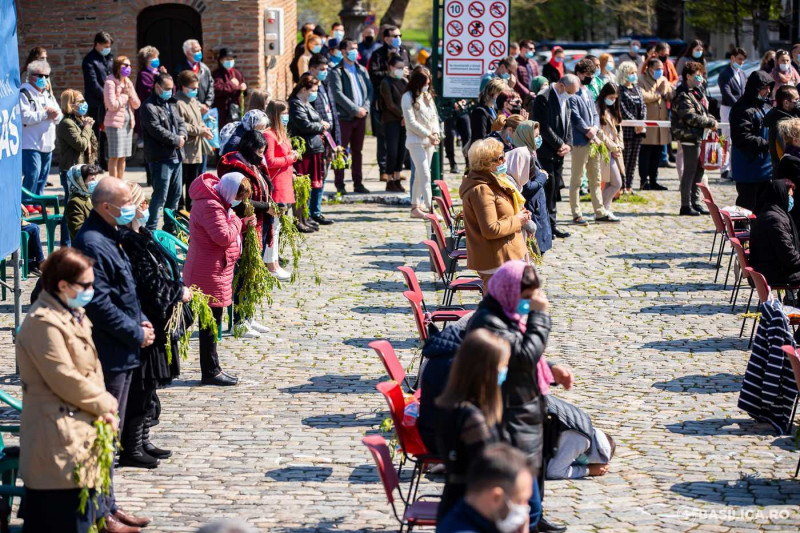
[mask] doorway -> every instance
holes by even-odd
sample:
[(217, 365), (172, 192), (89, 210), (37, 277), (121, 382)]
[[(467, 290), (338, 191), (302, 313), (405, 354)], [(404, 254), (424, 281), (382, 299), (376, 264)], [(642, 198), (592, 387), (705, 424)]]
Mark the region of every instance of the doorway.
[(182, 48), (183, 43), (188, 39), (197, 39), (202, 45), (202, 26), (200, 13), (188, 6), (179, 4), (162, 4), (142, 9), (137, 18), (137, 39), (138, 49), (148, 45), (156, 47), (160, 53), (160, 63), (166, 67), (170, 73), (176, 74), (179, 66), (185, 60)]

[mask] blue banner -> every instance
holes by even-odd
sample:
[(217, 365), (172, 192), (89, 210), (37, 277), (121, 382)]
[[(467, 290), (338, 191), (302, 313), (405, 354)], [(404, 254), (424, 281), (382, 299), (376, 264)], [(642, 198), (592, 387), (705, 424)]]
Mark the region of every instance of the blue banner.
[(4, 258), (12, 252), (18, 249), (20, 244), (21, 188), (22, 162), (21, 145), (22, 128), (19, 101), (20, 78), (17, 36), (17, 20), (14, 0), (0, 0), (0, 41), (3, 45), (0, 49), (0, 258)]

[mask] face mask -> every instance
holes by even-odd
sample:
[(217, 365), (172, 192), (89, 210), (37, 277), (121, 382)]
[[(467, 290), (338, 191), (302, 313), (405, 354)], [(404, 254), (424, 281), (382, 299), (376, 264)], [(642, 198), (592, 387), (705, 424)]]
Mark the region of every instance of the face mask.
[(440, 45), (437, 49), (437, 52), (440, 57), (443, 55), (443, 49)]
[(794, 200), (793, 196), (789, 196), (788, 205), (788, 211), (792, 211), (794, 204)]
[(284, 126), (288, 125), (289, 121), (289, 115), (286, 114), (282, 114), (281, 117), (281, 122)]
[(340, 30), (337, 30), (333, 32), (333, 35), (334, 39), (341, 41), (344, 37), (344, 31)]
[(358, 58), (358, 54), (357, 50), (351, 50), (347, 52), (347, 59), (352, 62), (356, 62)]
[(653, 78), (656, 80), (660, 79), (663, 75), (664, 72), (663, 69), (657, 69), (653, 71)]
[(516, 308), (517, 313), (521, 315), (525, 315), (529, 314), (530, 310), (530, 299), (521, 299), (518, 301), (517, 310)]
[(534, 52), (528, 51), (525, 53), (525, 57), (529, 59), (534, 57)]
[(102, 56), (108, 56), (111, 52), (111, 47), (105, 47), (107, 48), (103, 48), (100, 53), (101, 53)]
[(202, 60), (203, 56), (202, 50), (193, 54), (193, 58), (195, 62), (199, 62)]
[(507, 133), (506, 138), (507, 143), (511, 144), (511, 136), (512, 135), (508, 134)]
[(584, 78), (581, 78), (581, 81), (582, 85), (590, 85), (593, 79), (591, 76), (588, 76)]
[(235, 64), (235, 60), (226, 60), (222, 62), (223, 67), (228, 70), (232, 69), (233, 68)]
[(78, 290), (75, 297), (66, 297), (68, 307), (75, 309), (83, 307), (89, 304), (93, 298), (94, 294), (94, 288)]
[(704, 79), (702, 75), (698, 74), (694, 76), (694, 79), (696, 83), (696, 85), (699, 85), (703, 83)]
[(506, 163), (502, 163), (496, 167), (496, 173), (499, 174), (506, 174), (507, 170), (507, 166)]
[(627, 76), (627, 80), (631, 83), (635, 83), (637, 80), (637, 75), (635, 74), (630, 74)]
[(196, 98), (198, 94), (198, 89), (192, 89), (187, 91), (185, 89), (185, 94), (191, 98)]
[(601, 76), (601, 69), (598, 67), (595, 71), (594, 76), (597, 77)]
[(789, 71), (790, 66), (791, 65), (783, 63), (785, 64), (779, 64), (778, 66), (780, 71), (785, 73)]
[(763, 102), (770, 102), (771, 100), (770, 92), (765, 95), (760, 95), (759, 93), (759, 100)]
[(136, 215), (136, 207), (132, 205), (127, 205), (119, 208), (120, 214), (119, 216), (115, 216), (113, 217), (117, 225), (123, 226), (128, 224), (133, 221)]
[(738, 70), (740, 70), (742, 67), (742, 65), (736, 62), (733, 62), (731, 65), (733, 69)]
[(692, 56), (696, 59), (702, 58), (703, 52), (702, 50), (695, 50), (694, 52), (693, 50)]
[(159, 58), (155, 58), (150, 61), (150, 67), (154, 69), (157, 69), (160, 65), (160, 60)]
[(615, 69), (615, 65), (611, 63), (607, 65), (606, 69), (609, 74), (613, 73)]
[(617, 100), (613, 99), (605, 98), (604, 101), (605, 105), (611, 107), (613, 107), (616, 101)]
[(370, 45), (374, 43), (374, 37), (372, 36), (368, 36), (364, 38), (364, 43), (368, 46), (372, 46)]
[(392, 40), (392, 47), (397, 48), (399, 48), (400, 47), (402, 43), (402, 39), (399, 37), (394, 37)]
[(556, 63), (560, 63), (563, 62), (563, 57), (556, 57), (555, 60)]
[(163, 91), (159, 94), (159, 98), (163, 100), (164, 101), (168, 101), (172, 96), (173, 92), (174, 91), (171, 90), (167, 91)]
[(399, 69), (394, 69), (394, 74), (395, 78), (399, 79), (403, 78), (404, 74), (404, 69), (398, 68)]
[(99, 182), (99, 179), (96, 179), (86, 184), (87, 190), (90, 195), (93, 194), (93, 193), (97, 186)]
[(85, 116), (88, 112), (88, 104), (85, 102), (81, 102), (77, 107), (77, 114), (81, 116)]
[(317, 74), (317, 79), (322, 82), (326, 81), (328, 75), (328, 71), (326, 70), (322, 71), (319, 71)]
[(505, 381), (506, 381), (508, 372), (508, 367), (503, 367), (498, 370), (498, 386), (502, 386)]
[(241, 200), (235, 199), (231, 202), (231, 206), (232, 208), (236, 207), (241, 204)]
[(499, 77), (504, 80), (506, 80), (510, 79), (510, 74), (508, 73), (502, 73), (504, 74), (500, 74)]
[(129, 77), (132, 71), (131, 67), (127, 66), (122, 66), (120, 70), (120, 75), (123, 77)]
[(320, 45), (314, 45), (311, 50), (312, 54), (317, 54), (321, 52), (322, 46)]
[(317, 100), (318, 94), (317, 92), (312, 92), (310, 94), (309, 92), (308, 102), (310, 103), (312, 103)]
[(507, 516), (504, 519), (495, 519), (495, 526), (500, 533), (512, 533), (518, 530), (526, 522), (529, 517), (530, 509), (528, 505), (521, 504), (517, 504), (510, 502), (506, 502), (509, 509)]
[(47, 85), (47, 79), (43, 77), (38, 77), (36, 80), (35, 85), (40, 89), (45, 89)]
[(640, 46), (636, 45), (632, 45), (634, 46), (631, 46), (631, 51), (634, 53), (639, 53), (640, 49)]
[(539, 136), (535, 137), (535, 149), (537, 149), (537, 150), (542, 146), (543, 140), (542, 136)]
[(427, 93), (430, 89), (430, 85), (429, 84), (425, 84), (427, 85), (423, 86), (422, 91), (423, 93)]
[(331, 59), (331, 61), (334, 65), (338, 65), (342, 60), (342, 57), (340, 52), (340, 55), (332, 55), (330, 59)]
[(668, 56), (664, 55), (665, 56), (659, 56), (660, 62), (661, 60), (663, 64), (664, 63), (668, 60)]
[(148, 221), (149, 217), (149, 209), (146, 209), (141, 212), (142, 214), (136, 218), (137, 222), (141, 223), (139, 224), (144, 224), (147, 219)]

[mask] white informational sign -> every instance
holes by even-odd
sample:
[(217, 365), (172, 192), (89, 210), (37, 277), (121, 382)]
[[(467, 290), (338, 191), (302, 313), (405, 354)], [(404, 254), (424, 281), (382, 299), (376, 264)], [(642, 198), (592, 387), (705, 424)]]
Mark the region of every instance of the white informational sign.
[(443, 98), (474, 98), (478, 96), (482, 76), (494, 69), (499, 61), (508, 56), (510, 0), (444, 0), (443, 74)]

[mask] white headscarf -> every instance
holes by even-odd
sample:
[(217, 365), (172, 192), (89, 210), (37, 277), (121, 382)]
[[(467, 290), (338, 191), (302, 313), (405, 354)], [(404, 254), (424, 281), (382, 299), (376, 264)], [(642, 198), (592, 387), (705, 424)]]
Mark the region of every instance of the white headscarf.
[(232, 204), (236, 198), (241, 182), (246, 177), (242, 174), (237, 172), (233, 172), (225, 174), (221, 177), (219, 182), (216, 184), (215, 189), (228, 204)]
[(530, 150), (526, 147), (518, 147), (506, 153), (507, 174), (512, 180), (519, 191), (529, 180), (531, 160), (531, 155)]

